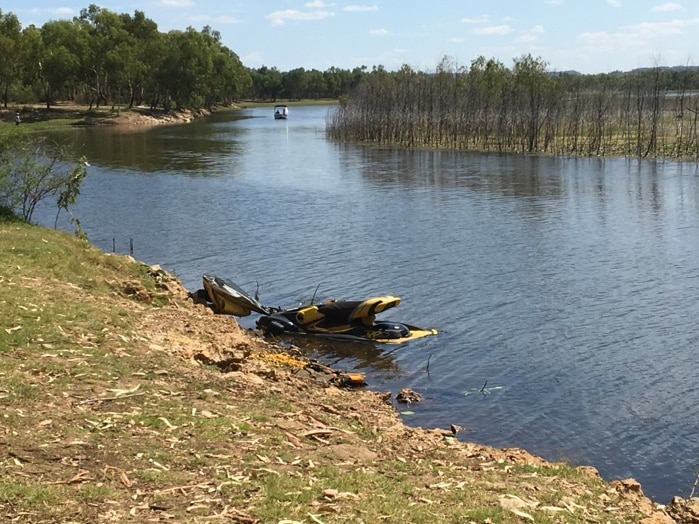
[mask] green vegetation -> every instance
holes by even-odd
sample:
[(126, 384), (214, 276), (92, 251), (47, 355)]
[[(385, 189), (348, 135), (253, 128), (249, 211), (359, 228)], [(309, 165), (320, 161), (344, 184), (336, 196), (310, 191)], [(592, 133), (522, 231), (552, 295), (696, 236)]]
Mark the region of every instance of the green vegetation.
[[(4, 109), (12, 104), (24, 114), (23, 108), (41, 102), (49, 109), (59, 100), (88, 106), (91, 111), (105, 105), (114, 108), (142, 106), (168, 111), (172, 109), (210, 109), (215, 106), (226, 106), (243, 98), (256, 100), (338, 98), (349, 93), (361, 80), (365, 68), (356, 68), (351, 71), (332, 68), (324, 72), (299, 68), (286, 72), (273, 68), (247, 69), (234, 52), (222, 44), (220, 33), (207, 25), (199, 31), (189, 28), (161, 33), (155, 23), (138, 10), (132, 15), (115, 13), (92, 4), (71, 20), (53, 20), (40, 27), (30, 26), (24, 28), (15, 14), (0, 12), (0, 95)], [(14, 121), (14, 112), (9, 116)]]
[(57, 100), (68, 100), (89, 105), (90, 109), (103, 105), (122, 106), (146, 105), (165, 109), (208, 108), (215, 104), (228, 104), (239, 96), (249, 85), (251, 79), (236, 54), (220, 43), (220, 34), (207, 26), (199, 32), (189, 27), (183, 31), (159, 32), (156, 24), (138, 10), (132, 16), (124, 14), (119, 15), (92, 4), (73, 20), (49, 21), (39, 28), (32, 25), (23, 29), (15, 14), (0, 15), (0, 88), (5, 108), (11, 99), (20, 106), (42, 100), (48, 109)]
[[(542, 523), (637, 523), (653, 509), (648, 500), (609, 484), (583, 469), (545, 462), (520, 450), (497, 450), (456, 440), (450, 433), (402, 427), (393, 408), (383, 403), (377, 393), (338, 390), (309, 378), (300, 378), (280, 364), (270, 368), (254, 355), (279, 350), (247, 336), (228, 317), (207, 313), (204, 306), (194, 305), (176, 285), (157, 271), (125, 257), (109, 255), (67, 234), (16, 221), (0, 220), (0, 415), (0, 513), (8, 519), (30, 523), (67, 522), (141, 522), (145, 521), (271, 523), (286, 521), (314, 523), (368, 522), (433, 523), (469, 522), (511, 524), (527, 521)], [(235, 373), (225, 374), (213, 366), (198, 366), (190, 356), (199, 352), (228, 355), (242, 347), (248, 355)], [(167, 295), (166, 306), (156, 307), (154, 295)]]
[(571, 73), (554, 75), (547, 71), (545, 61), (526, 55), (515, 60), (511, 70), (499, 62), (481, 57), (472, 62), (470, 68), (464, 68), (445, 58), (433, 74), (417, 72), (405, 65), (397, 74), (375, 69), (350, 99), (345, 101), (328, 126), (328, 133), (333, 139), (371, 144), (556, 155), (591, 156), (661, 157), (696, 160), (699, 153), (699, 69), (665, 69), (658, 67), (626, 73), (585, 76)]
[[(55, 198), (57, 207), (56, 220), (61, 210), (70, 213), (70, 207), (76, 203), (81, 185), (87, 173), (85, 159), (74, 161), (66, 148), (35, 138), (29, 138), (22, 133), (0, 134), (0, 216), (18, 215), (26, 222), (30, 222), (37, 205), (46, 199)], [(76, 226), (77, 233), (81, 235), (80, 222), (71, 214), (71, 219)]]

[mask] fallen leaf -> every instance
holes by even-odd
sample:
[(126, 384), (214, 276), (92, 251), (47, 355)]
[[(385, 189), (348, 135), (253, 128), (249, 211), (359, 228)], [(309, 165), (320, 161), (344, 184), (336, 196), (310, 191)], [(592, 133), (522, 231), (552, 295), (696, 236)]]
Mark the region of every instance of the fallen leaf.
[(535, 508), (539, 505), (538, 501), (526, 501), (521, 498), (514, 495), (505, 494), (499, 497), (500, 506), (518, 516), (528, 520), (535, 521), (534, 517), (528, 513), (522, 510), (527, 508)]
[(209, 509), (209, 507), (208, 505), (200, 504), (195, 504), (197, 505), (193, 505), (186, 508), (186, 511), (189, 512), (199, 509)]
[(175, 429), (178, 427), (173, 425), (164, 417), (158, 417), (158, 421), (159, 420), (163, 421), (166, 426), (170, 429)]
[(127, 476), (125, 472), (122, 470), (119, 474), (120, 480), (123, 485), (127, 487), (131, 487), (133, 483), (130, 480)]
[(106, 390), (113, 393), (115, 397), (119, 397), (125, 395), (134, 393), (140, 388), (140, 384), (139, 384), (134, 387), (129, 389), (110, 389)]
[(303, 445), (299, 439), (294, 435), (289, 432), (285, 432), (285, 436), (287, 440), (293, 447), (298, 448), (302, 447)]
[(326, 436), (332, 434), (333, 431), (328, 429), (313, 429), (315, 430), (310, 430), (303, 433), (302, 434), (303, 437), (313, 437)]
[(347, 499), (349, 498), (354, 499), (359, 499), (359, 496), (353, 493), (347, 492), (340, 492), (335, 489), (330, 488), (323, 491), (323, 495), (327, 498), (336, 500)]
[(528, 520), (533, 521), (535, 520), (533, 516), (525, 512), (518, 510), (514, 509), (510, 509), (509, 511), (518, 516), (524, 518)]

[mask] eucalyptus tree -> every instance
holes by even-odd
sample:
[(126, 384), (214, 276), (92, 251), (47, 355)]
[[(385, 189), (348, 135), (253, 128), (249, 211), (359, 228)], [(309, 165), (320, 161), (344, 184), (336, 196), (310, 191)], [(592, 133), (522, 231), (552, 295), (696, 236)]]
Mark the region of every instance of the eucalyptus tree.
[(129, 37), (129, 46), (124, 46), (122, 51), (126, 56), (120, 75), (122, 84), (126, 90), (129, 108), (143, 103), (147, 87), (153, 83), (149, 80), (161, 53), (161, 35), (155, 22), (147, 18), (143, 12), (136, 10), (133, 16), (121, 13), (120, 18)]
[(0, 90), (2, 94), (3, 107), (7, 108), (9, 91), (11, 86), (19, 82), (21, 73), (21, 25), (18, 18), (13, 13), (3, 14), (0, 8)]
[(343, 91), (343, 70), (333, 66), (326, 70), (322, 74), (324, 79), (325, 91), (325, 97), (337, 99), (342, 95), (347, 93)]
[(287, 98), (292, 99), (300, 99), (304, 97), (308, 86), (308, 80), (305, 69), (303, 67), (289, 70), (283, 77), (282, 83), (283, 85), (283, 91)]
[(306, 91), (305, 96), (306, 98), (317, 99), (322, 98), (327, 96), (327, 86), (325, 77), (322, 72), (316, 69), (306, 71)]
[(213, 70), (212, 58), (204, 36), (189, 26), (185, 31), (175, 30), (168, 32), (164, 38), (164, 53), (155, 71), (156, 84), (161, 96), (164, 110), (170, 110), (173, 104), (178, 111), (188, 107), (199, 107), (203, 105), (206, 92), (205, 80), (210, 78)]
[(136, 43), (127, 30), (124, 18), (106, 9), (91, 4), (87, 9), (81, 10), (80, 15), (76, 22), (88, 36), (90, 45), (84, 50), (82, 68), (83, 82), (91, 108), (94, 103), (98, 107), (115, 98), (119, 98), (118, 94), (120, 90), (119, 81), (124, 79), (124, 73), (133, 59)]
[(275, 67), (262, 66), (256, 69), (251, 69), (249, 72), (251, 79), (251, 84), (250, 88), (251, 94), (251, 98), (258, 99), (276, 101), (277, 98), (281, 97), (283, 88), (282, 83), (283, 74)]
[(213, 101), (227, 105), (236, 100), (240, 100), (243, 95), (251, 86), (252, 80), (247, 68), (245, 68), (237, 54), (223, 45), (219, 50), (214, 64), (217, 76), (221, 82), (219, 95)]
[(31, 89), (34, 100), (43, 100), (45, 91), (44, 81), (41, 75), (41, 70), (40, 66), (43, 55), (43, 39), (41, 30), (34, 25), (30, 25), (22, 30), (21, 38), (22, 42), (20, 81), (25, 88)]
[(250, 76), (237, 55), (232, 50), (221, 44), (221, 34), (207, 26), (200, 33), (204, 47), (202, 53), (207, 58), (206, 69), (201, 73), (206, 75), (203, 79), (203, 106), (209, 110), (214, 104), (227, 105), (239, 98), (244, 90), (248, 88), (251, 82)]
[(87, 42), (75, 21), (57, 20), (46, 22), (40, 29), (41, 39), (37, 42), (38, 46), (32, 50), (39, 55), (35, 57), (38, 77), (42, 82), (46, 107), (50, 108), (56, 94), (71, 97), (75, 94), (76, 84), (81, 68), (80, 58), (84, 55)]

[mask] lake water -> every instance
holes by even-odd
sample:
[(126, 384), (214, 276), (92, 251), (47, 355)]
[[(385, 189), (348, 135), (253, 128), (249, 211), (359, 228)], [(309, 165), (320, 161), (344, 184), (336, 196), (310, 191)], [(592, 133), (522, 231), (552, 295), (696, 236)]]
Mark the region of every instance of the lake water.
[[(688, 496), (699, 470), (699, 390), (696, 353), (699, 340), (699, 173), (695, 164), (609, 159), (564, 159), (358, 147), (327, 142), (324, 129), (328, 107), (292, 107), (288, 121), (274, 121), (271, 107), (221, 114), (191, 124), (134, 130), (88, 129), (65, 131), (60, 136), (77, 142), (91, 163), (75, 212), (92, 242), (107, 251), (128, 252), (132, 240), (135, 257), (177, 273), (189, 290), (200, 289), (202, 273), (222, 275), (253, 293), (258, 285), (263, 304), (288, 307), (311, 300), (391, 294), (402, 297), (402, 304), (385, 317), (441, 330), (439, 335), (398, 348), (338, 346), (320, 348), (324, 359), (340, 369), (365, 371), (371, 389), (396, 392), (407, 386), (425, 397), (403, 417), (408, 425), (448, 428), (451, 423), (464, 427), (463, 438), (499, 447), (519, 446), (548, 459), (595, 466), (606, 479), (635, 477), (653, 499), (666, 503), (674, 495)], [(253, 316), (240, 321), (253, 328)], [(53, 211), (43, 221), (53, 226)]]

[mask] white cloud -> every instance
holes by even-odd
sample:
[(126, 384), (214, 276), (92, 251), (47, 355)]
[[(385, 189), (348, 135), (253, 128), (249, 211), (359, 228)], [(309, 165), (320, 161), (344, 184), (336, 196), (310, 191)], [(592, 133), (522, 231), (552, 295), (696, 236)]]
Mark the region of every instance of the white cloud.
[(375, 29), (370, 31), (370, 35), (374, 36), (381, 37), (389, 35), (389, 31), (383, 28), (379, 28), (381, 29)]
[(305, 11), (300, 11), (292, 9), (285, 10), (272, 12), (264, 17), (269, 20), (273, 26), (280, 26), (290, 21), (313, 21), (320, 20), (334, 16), (334, 13), (325, 10)]
[(501, 25), (480, 27), (473, 30), (473, 34), (484, 36), (503, 36), (508, 34), (512, 32), (512, 28), (506, 24)]
[(72, 9), (67, 7), (60, 7), (62, 8), (58, 8), (50, 10), (50, 11), (53, 15), (60, 16), (73, 16), (75, 12), (76, 11)]
[(699, 18), (683, 20), (679, 19), (666, 22), (643, 23), (624, 27), (615, 32), (589, 32), (581, 34), (577, 39), (589, 48), (599, 51), (610, 51), (621, 48), (635, 49), (640, 44), (674, 36), (682, 35), (686, 29), (699, 26)]
[(326, 7), (330, 7), (330, 6), (321, 0), (312, 0), (310, 1), (305, 3), (304, 6), (308, 8), (315, 9), (322, 9)]
[(652, 7), (651, 11), (656, 12), (667, 12), (683, 10), (682, 5), (677, 3), (669, 2), (664, 4)]
[(379, 10), (377, 5), (350, 5), (343, 8), (344, 11), (353, 12), (358, 12), (375, 11)]
[(486, 15), (482, 15), (482, 16), (474, 18), (466, 17), (461, 19), (461, 23), (470, 24), (484, 24), (488, 22), (490, 18)]
[(539, 35), (544, 33), (544, 28), (540, 25), (535, 25), (530, 29), (526, 32), (522, 33), (518, 39), (518, 41), (526, 43), (533, 43), (539, 41)]
[(622, 5), (622, 4), (621, 0), (607, 0), (607, 2), (610, 6), (615, 7), (621, 7)]

